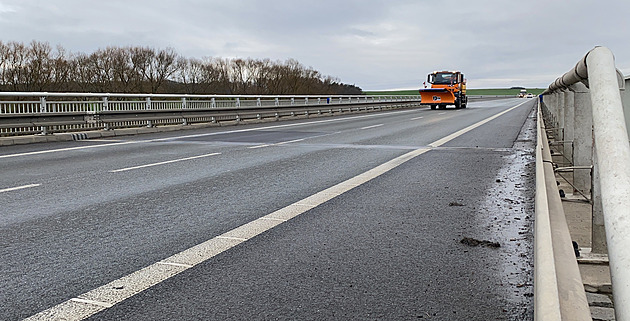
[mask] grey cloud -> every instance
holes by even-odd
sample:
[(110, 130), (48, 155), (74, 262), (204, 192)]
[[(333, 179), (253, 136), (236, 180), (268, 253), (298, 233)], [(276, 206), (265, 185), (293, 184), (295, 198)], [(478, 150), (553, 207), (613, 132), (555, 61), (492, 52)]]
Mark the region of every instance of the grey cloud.
[(607, 45), (616, 55), (618, 67), (630, 69), (630, 23), (625, 16), (630, 10), (630, 3), (608, 0), (594, 2), (585, 0), (567, 1), (513, 1), (483, 0), (471, 2), (408, 0), (293, 1), (283, 0), (253, 1), (195, 0), (173, 1), (160, 0), (110, 1), (61, 0), (51, 1), (14, 0), (0, 2), (0, 40), (27, 42), (35, 40), (58, 44), (71, 51), (88, 52), (111, 45), (137, 45), (157, 47), (173, 47), (181, 54), (194, 57), (212, 56), (284, 59), (293, 58), (326, 74), (366, 89), (417, 88), (427, 72), (437, 69), (460, 69), (468, 75), (470, 86), (507, 87), (516, 82), (521, 85), (543, 87), (573, 66), (585, 53), (596, 45)]

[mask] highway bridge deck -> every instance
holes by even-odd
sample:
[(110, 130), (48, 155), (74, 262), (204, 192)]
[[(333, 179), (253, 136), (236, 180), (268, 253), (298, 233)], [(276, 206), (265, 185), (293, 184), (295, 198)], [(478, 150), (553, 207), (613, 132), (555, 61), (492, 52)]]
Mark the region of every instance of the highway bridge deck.
[[(16, 320), (70, 306), (83, 306), (70, 314), (95, 308), (84, 316), (94, 320), (209, 320), (214, 319), (255, 320), (292, 319), (307, 320), (339, 319), (376, 320), (524, 320), (533, 319), (532, 287), (533, 156), (533, 100), (508, 99), (472, 102), (466, 109), (431, 110), (420, 108), (356, 115), (106, 139), (0, 147), (0, 216), (1, 320)], [(134, 284), (115, 285), (117, 281), (144, 268), (171, 262), (166, 259), (201, 244), (217, 239), (234, 244), (200, 262), (170, 264), (178, 273), (122, 301), (114, 296), (91, 297), (92, 291), (103, 286), (123, 292)], [(246, 237), (228, 232), (289, 206), (304, 208), (288, 220), (283, 219)]]

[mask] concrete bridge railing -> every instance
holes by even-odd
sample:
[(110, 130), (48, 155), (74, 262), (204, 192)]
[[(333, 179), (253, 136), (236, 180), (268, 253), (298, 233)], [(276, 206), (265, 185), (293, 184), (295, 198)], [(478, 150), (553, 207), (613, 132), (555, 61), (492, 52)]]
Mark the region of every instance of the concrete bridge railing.
[[(608, 253), (615, 306), (616, 320), (630, 321), (630, 147), (621, 97), (624, 92), (625, 82), (621, 73), (616, 69), (612, 52), (604, 47), (596, 47), (585, 55), (574, 68), (553, 82), (541, 96), (540, 106), (549, 124), (545, 130), (544, 123), (539, 133), (541, 156), (540, 162), (546, 178), (553, 174), (554, 166), (549, 156), (544, 153), (548, 150), (546, 131), (550, 131), (563, 146), (565, 158), (573, 164), (575, 189), (584, 195), (591, 195), (590, 200), (593, 205), (593, 229), (592, 244), (593, 252)], [(549, 189), (549, 185), (555, 185), (555, 180), (547, 183), (547, 208), (540, 210), (537, 205), (536, 235), (544, 235), (536, 238), (536, 261), (535, 308), (537, 320), (591, 320), (585, 300), (579, 293), (581, 284), (577, 285), (574, 264), (575, 258), (568, 260), (572, 252), (571, 240), (566, 238), (566, 223), (556, 188)], [(537, 258), (546, 258), (551, 253), (554, 258), (552, 262), (546, 261), (541, 265)], [(550, 286), (544, 282), (556, 274), (555, 285)], [(537, 299), (557, 296), (556, 300), (546, 301)], [(537, 185), (537, 191), (544, 189), (546, 185)], [(552, 240), (551, 244), (540, 243)], [(561, 222), (554, 226), (554, 220)]]

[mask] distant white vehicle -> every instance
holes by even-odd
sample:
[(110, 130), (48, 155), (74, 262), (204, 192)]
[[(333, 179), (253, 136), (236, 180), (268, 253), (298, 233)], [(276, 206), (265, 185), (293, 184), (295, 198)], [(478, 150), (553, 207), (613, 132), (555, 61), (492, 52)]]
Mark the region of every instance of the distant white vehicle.
[(526, 97), (527, 98), (532, 98), (535, 96), (531, 93), (528, 93)]

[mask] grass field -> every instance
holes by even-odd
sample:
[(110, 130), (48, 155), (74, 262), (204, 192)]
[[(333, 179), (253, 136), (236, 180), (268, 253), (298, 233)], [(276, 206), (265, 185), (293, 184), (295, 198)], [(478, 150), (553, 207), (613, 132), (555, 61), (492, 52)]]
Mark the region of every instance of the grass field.
[[(520, 93), (520, 89), (467, 89), (467, 94), (472, 96), (485, 95), (499, 95), (516, 96)], [(401, 91), (366, 91), (365, 94), (378, 96), (379, 95), (419, 95), (418, 90), (403, 90)], [(527, 92), (532, 94), (537, 95), (541, 94), (545, 89), (541, 88), (528, 88)]]

